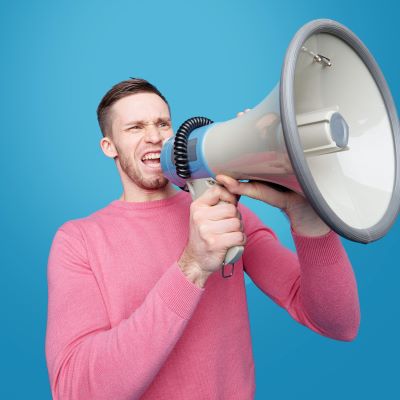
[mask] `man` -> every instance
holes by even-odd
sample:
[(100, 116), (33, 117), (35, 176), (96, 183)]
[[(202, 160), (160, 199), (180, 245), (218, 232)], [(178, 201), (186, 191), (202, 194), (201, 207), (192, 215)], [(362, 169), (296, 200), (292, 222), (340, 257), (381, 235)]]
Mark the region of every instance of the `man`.
[[(359, 309), (356, 285), (351, 266), (337, 236), (318, 217), (304, 198), (294, 193), (280, 193), (260, 183), (240, 183), (226, 176), (216, 177), (223, 187), (214, 187), (192, 203), (188, 193), (175, 190), (162, 174), (159, 158), (163, 140), (173, 135), (168, 102), (154, 86), (142, 79), (130, 79), (114, 86), (103, 98), (98, 108), (98, 118), (103, 135), (100, 144), (105, 155), (114, 159), (122, 181), (123, 193), (119, 199), (88, 217), (67, 222), (57, 232), (50, 252), (48, 269), (49, 301), (46, 352), (52, 392), (55, 399), (230, 399), (250, 399), (255, 396), (254, 369), (243, 272), (248, 274), (258, 287), (300, 322), (318, 333), (340, 340), (351, 340), (356, 336), (359, 323)], [(271, 230), (264, 226), (252, 212), (237, 202), (237, 195), (247, 195), (281, 208), (289, 217), (298, 255), (284, 248)], [(244, 256), (236, 263), (233, 277), (225, 280), (219, 272), (227, 249), (236, 245), (245, 245)]]

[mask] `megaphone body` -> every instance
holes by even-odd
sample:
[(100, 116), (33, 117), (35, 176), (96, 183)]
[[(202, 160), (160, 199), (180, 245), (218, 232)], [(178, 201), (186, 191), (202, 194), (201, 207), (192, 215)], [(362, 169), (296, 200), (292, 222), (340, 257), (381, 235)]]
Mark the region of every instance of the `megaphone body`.
[[(315, 20), (302, 27), (293, 38), (286, 53), (280, 82), (262, 102), (239, 118), (217, 123), (195, 118), (182, 125), (177, 134), (164, 143), (161, 155), (161, 165), (165, 176), (177, 186), (189, 188), (194, 198), (210, 183), (217, 174), (224, 174), (240, 180), (256, 180), (279, 185), (305, 196), (321, 218), (340, 235), (357, 242), (368, 243), (384, 236), (398, 215), (400, 204), (399, 122), (393, 100), (383, 75), (374, 59), (362, 42), (346, 27), (332, 20)], [(196, 192), (192, 182), (203, 182)]]

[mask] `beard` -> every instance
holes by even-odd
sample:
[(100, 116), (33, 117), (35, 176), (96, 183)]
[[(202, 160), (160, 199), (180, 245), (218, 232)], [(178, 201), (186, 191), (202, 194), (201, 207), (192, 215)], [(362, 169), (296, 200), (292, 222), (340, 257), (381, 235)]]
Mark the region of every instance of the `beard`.
[(145, 176), (140, 170), (139, 166), (129, 157), (120, 152), (118, 157), (120, 165), (125, 174), (129, 177), (132, 182), (142, 189), (148, 190), (161, 189), (165, 187), (169, 182), (161, 173), (155, 174), (152, 176)]

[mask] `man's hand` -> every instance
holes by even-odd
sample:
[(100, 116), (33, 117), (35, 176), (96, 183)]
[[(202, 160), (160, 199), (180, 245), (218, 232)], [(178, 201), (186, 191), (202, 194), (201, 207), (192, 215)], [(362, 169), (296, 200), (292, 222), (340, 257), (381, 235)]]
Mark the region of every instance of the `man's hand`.
[(190, 217), (189, 238), (188, 243), (178, 263), (180, 267), (189, 280), (196, 284), (200, 287), (204, 287), (206, 281), (211, 274), (221, 268), (227, 251), (230, 248), (237, 245), (244, 245), (246, 241), (240, 215), (237, 209), (237, 197), (224, 188), (216, 186), (208, 190), (196, 200), (192, 202), (190, 210)]
[(240, 182), (228, 176), (222, 175), (217, 175), (216, 179), (219, 184), (224, 186), (230, 193), (238, 195), (244, 195), (264, 202), (280, 209), (288, 215), (293, 230), (300, 235), (307, 236), (321, 236), (329, 232), (330, 228), (323, 222), (315, 212), (307, 200), (302, 196), (292, 191), (286, 192), (280, 192), (261, 182)]

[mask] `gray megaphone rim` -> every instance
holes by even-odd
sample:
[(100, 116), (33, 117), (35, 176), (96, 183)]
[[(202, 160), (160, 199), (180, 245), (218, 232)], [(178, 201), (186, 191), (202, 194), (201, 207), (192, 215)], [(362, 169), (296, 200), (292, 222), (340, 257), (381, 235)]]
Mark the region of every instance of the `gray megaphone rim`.
[[(398, 161), (398, 155), (400, 151), (399, 137), (400, 133), (399, 122), (394, 101), (382, 72), (371, 53), (356, 35), (346, 27), (336, 21), (327, 19), (319, 19), (310, 22), (305, 25), (296, 33), (287, 49), (282, 69), (280, 84), (280, 110), (285, 142), (291, 162), (304, 193), (320, 217), (334, 230), (339, 234), (351, 240), (363, 243), (368, 243), (378, 239), (385, 235), (394, 222), (399, 212), (400, 202), (400, 165)], [(384, 101), (392, 128), (395, 154), (395, 177), (392, 195), (389, 205), (383, 217), (378, 223), (367, 229), (354, 228), (342, 221), (333, 211), (323, 197), (315, 183), (304, 156), (298, 132), (296, 118), (294, 102), (294, 83), (296, 63), (303, 44), (310, 36), (317, 33), (327, 33), (335, 35), (345, 41), (360, 57), (368, 68), (380, 91)]]

